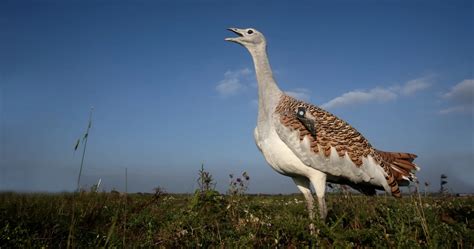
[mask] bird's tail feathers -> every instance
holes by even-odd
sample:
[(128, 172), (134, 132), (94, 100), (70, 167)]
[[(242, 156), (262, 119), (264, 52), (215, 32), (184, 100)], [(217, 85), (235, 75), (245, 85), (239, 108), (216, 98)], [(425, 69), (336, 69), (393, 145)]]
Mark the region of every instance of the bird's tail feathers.
[(416, 176), (415, 176), (414, 172), (421, 169), (412, 161), (418, 157), (414, 154), (408, 153), (392, 152), (376, 151), (381, 155), (383, 160), (387, 162), (390, 166), (391, 171), (393, 175), (396, 180), (401, 186), (405, 186), (409, 184), (409, 182), (416, 182), (417, 180)]

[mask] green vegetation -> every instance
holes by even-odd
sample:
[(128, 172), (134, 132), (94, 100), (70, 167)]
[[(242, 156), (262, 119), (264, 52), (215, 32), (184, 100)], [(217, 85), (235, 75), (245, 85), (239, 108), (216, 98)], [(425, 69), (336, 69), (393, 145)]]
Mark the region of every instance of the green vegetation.
[[(246, 246), (266, 247), (283, 246), (298, 247), (310, 245), (328, 247), (356, 247), (361, 246), (414, 248), (418, 247), (441, 248), (472, 248), (474, 244), (474, 198), (445, 197), (441, 198), (422, 197), (421, 203), (409, 197), (398, 200), (388, 197), (345, 196), (341, 194), (328, 195), (329, 216), (326, 222), (314, 221), (319, 233), (313, 236), (309, 233), (309, 221), (301, 195), (268, 196), (226, 196), (213, 190), (193, 195), (166, 194), (158, 192), (154, 195), (128, 194), (127, 199), (117, 194), (103, 193), (59, 194), (24, 194), (6, 193), (0, 194), (0, 244), (2, 248), (23, 247), (66, 247), (70, 230), (73, 202), (75, 202), (76, 211), (71, 246), (85, 248), (109, 245), (122, 247), (124, 236), (126, 245), (130, 247), (154, 246), (171, 247), (198, 247), (219, 246), (230, 247)], [(423, 218), (416, 209), (421, 209), (424, 214)], [(127, 216), (125, 223), (125, 211)]]
[(156, 188), (156, 194), (131, 194), (86, 192), (57, 194), (34, 194), (0, 193), (0, 248), (13, 248), (69, 247), (78, 248), (105, 247), (162, 247), (166, 248), (183, 247), (219, 247), (223, 248), (246, 247), (287, 247), (291, 248), (314, 247), (329, 247), (346, 248), (351, 247), (406, 248), (474, 248), (474, 197), (429, 197), (409, 196), (398, 200), (388, 196), (368, 197), (343, 192), (330, 194), (327, 198), (329, 213), (326, 221), (314, 220), (317, 231), (314, 235), (310, 234), (310, 223), (302, 195), (245, 195), (250, 178), (245, 172), (240, 178), (232, 176), (228, 192), (224, 195), (214, 190), (211, 176), (201, 168), (199, 180), (199, 187), (193, 195), (167, 194)]

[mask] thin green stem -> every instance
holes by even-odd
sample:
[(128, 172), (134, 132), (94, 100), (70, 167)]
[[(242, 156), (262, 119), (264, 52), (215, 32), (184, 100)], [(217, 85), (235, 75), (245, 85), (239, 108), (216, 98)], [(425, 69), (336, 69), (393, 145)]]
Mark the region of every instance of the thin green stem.
[(82, 173), (83, 165), (86, 151), (87, 143), (89, 135), (89, 131), (91, 127), (92, 121), (92, 119), (93, 107), (91, 107), (88, 126), (84, 137), (84, 145), (81, 162), (80, 166), (80, 170), (78, 175), (77, 186), (77, 190), (79, 193), (80, 189), (80, 181)]

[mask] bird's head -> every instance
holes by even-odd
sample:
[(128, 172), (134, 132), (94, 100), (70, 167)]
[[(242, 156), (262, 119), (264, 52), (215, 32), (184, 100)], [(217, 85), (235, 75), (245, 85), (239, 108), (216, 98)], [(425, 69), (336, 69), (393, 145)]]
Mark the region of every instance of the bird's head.
[(266, 44), (266, 42), (265, 38), (262, 33), (253, 28), (240, 29), (238, 28), (229, 28), (228, 30), (238, 35), (238, 37), (226, 38), (224, 40), (229, 41), (237, 43), (245, 47), (250, 50), (253, 50), (259, 48), (265, 48)]

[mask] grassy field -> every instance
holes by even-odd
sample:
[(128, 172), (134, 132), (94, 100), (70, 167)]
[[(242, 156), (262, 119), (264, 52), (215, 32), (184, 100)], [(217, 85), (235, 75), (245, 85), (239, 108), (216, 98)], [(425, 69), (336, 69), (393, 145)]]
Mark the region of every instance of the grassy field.
[(398, 248), (474, 248), (474, 197), (406, 197), (400, 200), (385, 196), (369, 197), (347, 193), (331, 194), (327, 197), (329, 212), (326, 222), (313, 221), (318, 229), (317, 234), (311, 235), (308, 228), (310, 224), (303, 200), (301, 195), (279, 195), (267, 196), (247, 195), (240, 193), (237, 184), (235, 189), (224, 195), (209, 189), (187, 195), (167, 194), (158, 190), (155, 194), (128, 194), (87, 192), (58, 194), (34, 194), (0, 193), (0, 248), (11, 248), (71, 247), (80, 248), (103, 247), (162, 247), (166, 248), (183, 247), (265, 247), (299, 248), (304, 247), (324, 247), (351, 248), (355, 247)]

